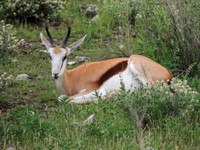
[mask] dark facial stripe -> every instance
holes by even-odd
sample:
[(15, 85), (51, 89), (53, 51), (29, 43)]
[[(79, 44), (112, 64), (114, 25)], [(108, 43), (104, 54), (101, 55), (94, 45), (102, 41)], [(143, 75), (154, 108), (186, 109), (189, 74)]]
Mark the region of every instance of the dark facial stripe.
[(127, 64), (127, 60), (123, 61), (117, 64), (105, 72), (97, 82), (98, 85), (100, 86), (106, 81), (113, 76), (123, 71), (127, 68), (128, 62)]
[(62, 62), (60, 70), (62, 69), (64, 61), (65, 61), (66, 57), (65, 55), (62, 60)]

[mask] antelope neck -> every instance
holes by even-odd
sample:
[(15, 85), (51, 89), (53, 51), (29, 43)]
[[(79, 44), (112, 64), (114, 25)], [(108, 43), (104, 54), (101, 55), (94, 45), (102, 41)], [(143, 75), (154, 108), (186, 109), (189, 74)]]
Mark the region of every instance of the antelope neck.
[(66, 92), (63, 86), (64, 77), (65, 71), (61, 76), (57, 77), (59, 78), (55, 80), (56, 84), (56, 85), (59, 91), (60, 89), (61, 93), (66, 95)]

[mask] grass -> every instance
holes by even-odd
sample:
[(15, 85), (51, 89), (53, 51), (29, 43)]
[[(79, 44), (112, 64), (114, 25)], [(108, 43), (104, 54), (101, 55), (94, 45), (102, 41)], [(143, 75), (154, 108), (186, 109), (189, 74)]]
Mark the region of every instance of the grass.
[[(198, 101), (192, 102), (190, 101), (192, 97), (190, 94), (186, 95), (180, 93), (171, 98), (164, 93), (158, 91), (159, 88), (152, 89), (149, 95), (142, 95), (148, 93), (145, 88), (130, 95), (124, 91), (108, 100), (102, 100), (97, 103), (92, 103), (88, 105), (67, 105), (63, 102), (58, 102), (57, 97), (61, 94), (57, 90), (54, 82), (51, 76), (51, 68), (48, 54), (38, 51), (46, 49), (40, 43), (39, 33), (42, 32), (46, 35), (44, 26), (34, 26), (29, 24), (21, 25), (18, 24), (14, 26), (16, 30), (16, 35), (18, 39), (24, 39), (33, 45), (29, 47), (16, 49), (8, 57), (8, 62), (5, 64), (0, 64), (0, 74), (6, 72), (14, 77), (21, 73), (26, 73), (30, 76), (29, 80), (24, 82), (14, 81), (0, 94), (0, 149), (6, 149), (13, 146), (16, 149), (120, 149), (182, 149), (199, 149), (200, 133), (200, 120), (199, 115), (200, 105)], [(88, 34), (86, 39), (79, 49), (72, 54), (69, 59), (73, 60), (76, 55), (83, 55), (89, 57), (91, 61), (139, 53), (154, 59), (153, 53), (143, 42), (139, 36), (133, 37), (135, 30), (134, 26), (128, 26), (128, 18), (126, 14), (119, 17), (118, 14), (131, 11), (132, 8), (126, 7), (130, 10), (124, 11), (123, 6), (127, 6), (125, 2), (115, 7), (110, 7), (110, 3), (114, 6), (114, 1), (104, 1), (104, 3), (96, 3), (99, 9), (100, 18), (97, 22), (93, 22), (84, 15), (79, 13), (78, 6), (93, 3), (91, 0), (80, 1), (76, 0), (67, 1), (67, 8), (61, 12), (61, 17), (63, 21), (57, 26), (55, 22), (49, 23), (50, 30), (58, 45), (61, 42), (67, 31), (67, 26), (71, 26), (72, 32), (68, 44), (72, 43), (86, 34)], [(180, 75), (181, 80), (188, 80), (189, 85), (198, 92), (195, 101), (200, 99), (199, 91), (200, 91), (198, 75), (190, 77)], [(95, 114), (97, 120), (92, 124), (87, 126), (83, 126), (83, 121), (92, 114)], [(148, 123), (145, 128), (141, 128), (139, 119), (140, 120), (143, 113), (147, 113)], [(119, 44), (125, 44), (126, 50), (119, 50)], [(161, 62), (161, 64), (170, 64), (166, 67), (172, 66), (167, 59), (166, 62)], [(68, 66), (68, 69), (76, 67), (74, 66)], [(16, 59), (16, 62), (12, 62), (11, 59)], [(145, 48), (142, 52), (140, 48)], [(109, 15), (111, 16), (109, 21)]]

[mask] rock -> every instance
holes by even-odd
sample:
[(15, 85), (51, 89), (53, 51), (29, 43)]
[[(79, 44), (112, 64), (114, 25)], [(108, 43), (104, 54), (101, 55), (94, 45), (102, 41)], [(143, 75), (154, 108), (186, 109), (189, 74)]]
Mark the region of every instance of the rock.
[(91, 20), (91, 21), (95, 22), (99, 19), (99, 15), (94, 16)]
[(92, 18), (96, 16), (97, 15), (98, 9), (96, 5), (90, 4), (86, 6), (79, 6), (79, 10), (81, 13), (85, 13), (87, 17)]
[(19, 74), (16, 78), (16, 80), (20, 81), (24, 80), (28, 80), (29, 76), (29, 75), (22, 73), (24, 74)]
[(154, 148), (150, 147), (146, 147), (145, 150), (154, 150)]
[(12, 147), (10, 147), (5, 150), (16, 150)]
[(95, 122), (96, 119), (95, 114), (91, 114), (93, 115), (90, 115), (87, 119), (83, 121), (83, 126), (86, 126), (91, 124)]
[(118, 48), (121, 50), (125, 49), (125, 46), (122, 44), (120, 44)]
[(81, 63), (86, 61), (90, 59), (89, 58), (85, 56), (76, 56), (74, 61), (70, 61), (66, 64), (71, 65), (73, 65), (77, 63)]
[(85, 56), (77, 56), (76, 55), (75, 60), (80, 63), (82, 62), (86, 62), (85, 61), (89, 60), (89, 58)]
[(71, 65), (77, 64), (76, 63), (75, 61), (70, 61), (66, 64)]
[(26, 39), (22, 39), (18, 42), (17, 43), (18, 48), (19, 47), (27, 48), (31, 45), (24, 40)]
[(39, 50), (39, 52), (45, 53), (49, 53), (48, 52), (47, 50)]
[(92, 18), (97, 15), (98, 9), (96, 5), (88, 5), (86, 11), (86, 16), (90, 18)]
[(14, 64), (15, 63), (17, 62), (17, 59), (15, 58), (11, 60)]
[(25, 45), (26, 41), (23, 39), (21, 39), (18, 43), (17, 41), (17, 46), (21, 46)]

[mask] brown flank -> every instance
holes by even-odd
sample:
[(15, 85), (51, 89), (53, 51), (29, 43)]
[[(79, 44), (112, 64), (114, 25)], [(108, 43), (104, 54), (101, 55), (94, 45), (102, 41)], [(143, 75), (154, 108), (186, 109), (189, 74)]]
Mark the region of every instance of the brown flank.
[(100, 78), (97, 82), (98, 85), (100, 86), (106, 81), (113, 76), (123, 71), (127, 68), (128, 62), (126, 59), (125, 61), (123, 61), (117, 64), (105, 72)]

